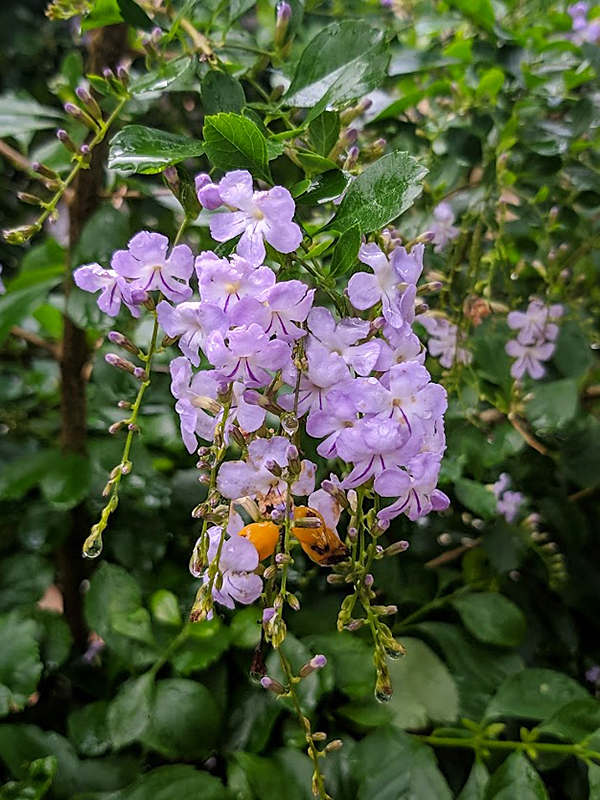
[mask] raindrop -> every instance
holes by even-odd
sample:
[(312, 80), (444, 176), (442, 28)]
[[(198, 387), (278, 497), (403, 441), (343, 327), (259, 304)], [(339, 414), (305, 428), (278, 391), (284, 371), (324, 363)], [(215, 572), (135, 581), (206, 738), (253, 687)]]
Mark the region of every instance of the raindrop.
[(288, 413), (281, 417), (281, 423), (283, 428), (288, 435), (292, 435), (296, 433), (299, 426), (299, 422), (296, 416), (292, 413)]
[(86, 540), (83, 546), (83, 556), (87, 558), (96, 558), (101, 554), (103, 547), (102, 535), (99, 533), (92, 533)]

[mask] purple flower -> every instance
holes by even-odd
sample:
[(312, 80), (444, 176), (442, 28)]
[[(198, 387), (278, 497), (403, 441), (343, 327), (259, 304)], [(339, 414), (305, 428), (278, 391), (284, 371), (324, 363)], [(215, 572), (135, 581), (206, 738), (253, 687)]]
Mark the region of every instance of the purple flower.
[[(219, 560), (219, 571), (222, 577), (222, 585), (217, 589), (217, 581), (213, 584), (212, 593), (215, 601), (232, 610), (235, 606), (235, 601), (247, 605), (256, 601), (262, 592), (263, 584), (262, 578), (254, 573), (258, 566), (259, 560), (258, 552), (249, 539), (235, 535), (225, 539), (222, 545)], [(208, 530), (209, 540), (208, 557), (211, 562), (216, 558), (223, 530), (219, 527), (213, 527)], [(204, 584), (208, 581), (208, 574), (204, 575)]]
[(538, 344), (523, 345), (517, 340), (509, 340), (505, 346), (505, 350), (508, 355), (516, 359), (512, 365), (510, 370), (512, 377), (518, 380), (522, 378), (526, 371), (533, 380), (540, 379), (545, 373), (545, 369), (541, 362), (548, 361), (554, 353), (555, 347), (554, 342), (545, 342)]
[(198, 446), (197, 435), (206, 441), (213, 441), (215, 427), (221, 407), (217, 400), (218, 392), (220, 385), (220, 378), (215, 371), (201, 371), (194, 376), (189, 361), (184, 357), (179, 357), (171, 360), (170, 371), (172, 380), (171, 391), (177, 402), (175, 407), (180, 419), (181, 436), (189, 453), (195, 452)]
[(337, 354), (360, 375), (364, 376), (369, 374), (373, 369), (380, 355), (380, 346), (378, 341), (374, 340), (360, 344), (356, 343), (368, 335), (371, 325), (366, 321), (353, 318), (343, 319), (337, 325), (329, 309), (315, 306), (308, 316), (308, 326), (312, 335), (306, 349), (310, 349), (313, 336), (331, 354)]
[(225, 381), (241, 380), (249, 387), (263, 387), (270, 382), (271, 376), (267, 370), (276, 371), (288, 365), (291, 354), (290, 346), (286, 342), (279, 340), (270, 340), (258, 324), (254, 323), (246, 327), (237, 327), (225, 334), (215, 330), (208, 338), (205, 350), (208, 360), (215, 366)]
[(419, 339), (408, 324), (399, 329), (394, 328), (386, 323), (382, 331), (384, 338), (380, 339), (380, 355), (374, 369), (380, 372), (386, 372), (392, 365), (413, 361), (423, 364), (425, 362), (426, 352)]
[(345, 488), (354, 488), (364, 483), (384, 470), (403, 464), (418, 453), (420, 442), (416, 437), (411, 437), (406, 429), (401, 427), (394, 419), (376, 417), (362, 419), (338, 437), (336, 444), (338, 456), (344, 461), (354, 463), (354, 468), (341, 484)]
[(381, 301), (383, 316), (390, 325), (396, 328), (401, 328), (404, 322), (412, 323), (414, 316), (414, 303), (416, 295), (416, 285), (423, 268), (424, 244), (416, 244), (409, 253), (401, 246), (395, 248), (391, 253), (389, 259), (376, 244), (371, 243), (360, 247), (358, 259), (370, 266), (374, 274), (360, 272), (353, 275), (348, 284), (348, 295), (353, 306), (360, 310), (366, 310)]
[(104, 269), (96, 263), (79, 267), (73, 274), (74, 283), (82, 290), (93, 293), (100, 291), (100, 295), (97, 302), (100, 309), (109, 316), (118, 316), (122, 301), (134, 317), (139, 317), (141, 310), (133, 303), (130, 287), (126, 280), (113, 270)]
[(242, 257), (255, 264), (262, 264), (265, 257), (264, 239), (278, 252), (287, 253), (293, 252), (299, 245), (302, 239), (301, 228), (291, 220), (295, 211), (295, 203), (289, 191), (278, 185), (267, 191), (254, 192), (251, 174), (245, 170), (236, 170), (225, 175), (218, 185), (218, 193), (223, 203), (235, 210), (216, 214), (212, 216), (209, 223), (211, 234), (216, 241), (225, 242), (241, 234), (241, 238), (235, 251)]
[(295, 323), (305, 321), (312, 307), (315, 290), (309, 289), (302, 281), (293, 280), (275, 284), (261, 293), (257, 299), (253, 297), (245, 297), (236, 306), (231, 315), (231, 322), (235, 325), (248, 325), (254, 322), (260, 324), (266, 334), (286, 340), (294, 340), (305, 336), (306, 332)]
[(209, 210), (214, 210), (224, 204), (219, 193), (219, 188), (217, 184), (213, 183), (209, 175), (204, 173), (196, 176), (195, 181), (195, 186), (199, 202), (205, 208)]
[(408, 362), (392, 367), (385, 377), (384, 384), (389, 390), (385, 409), (389, 416), (408, 428), (408, 432), (412, 435), (416, 420), (422, 423), (424, 428), (428, 427), (429, 422), (442, 418), (447, 408), (447, 397), (445, 389), (441, 385), (431, 382), (431, 377), (427, 369), (416, 362)]
[[(273, 462), (283, 469), (288, 465), (289, 440), (281, 436), (276, 436), (269, 439), (256, 439), (249, 444), (247, 460), (228, 461), (221, 465), (217, 478), (217, 488), (224, 497), (233, 500), (248, 496), (265, 496), (272, 493), (281, 493), (285, 491), (285, 482), (266, 467)], [(314, 488), (314, 476), (316, 467), (312, 462), (302, 461), (302, 469), (298, 481), (292, 485), (292, 491), (299, 496), (308, 495)]]
[(467, 350), (459, 345), (460, 340), (457, 326), (445, 319), (424, 314), (418, 317), (418, 321), (429, 332), (429, 339), (427, 345), (428, 350), (431, 356), (438, 357), (441, 365), (446, 368), (450, 368), (455, 362), (469, 364), (472, 360), (472, 354)]
[(517, 338), (520, 344), (529, 345), (536, 343), (540, 343), (544, 340), (554, 341), (558, 334), (558, 326), (550, 321), (561, 317), (563, 313), (563, 307), (559, 304), (547, 306), (540, 300), (534, 299), (529, 304), (526, 312), (514, 311), (508, 314), (507, 321), (510, 328), (519, 331)]
[[(308, 364), (308, 369), (306, 373), (302, 373), (299, 384), (297, 413), (299, 417), (312, 410), (324, 410), (328, 404), (328, 393), (341, 381), (350, 377), (348, 366), (340, 354), (329, 352), (326, 347), (317, 340), (311, 338), (307, 344), (306, 353)], [(292, 367), (286, 373), (286, 380), (292, 392), (278, 396), (278, 402), (281, 407), (289, 411), (293, 409), (295, 401), (296, 368)]]
[(131, 288), (146, 291), (159, 290), (168, 299), (178, 303), (187, 300), (193, 295), (188, 283), (193, 271), (193, 255), (188, 245), (178, 245), (172, 249), (171, 254), (167, 257), (169, 243), (168, 238), (160, 234), (144, 231), (135, 235), (128, 244), (128, 249), (115, 252), (110, 266), (122, 277), (132, 281)]
[(501, 473), (497, 481), (491, 487), (493, 492), (497, 499), (500, 499), (500, 497), (506, 490), (510, 486), (511, 482), (510, 476), (506, 473)]
[(243, 258), (235, 255), (230, 259), (220, 258), (214, 253), (210, 251), (205, 251), (198, 256), (195, 263), (199, 284), (199, 290), (203, 301), (212, 303), (220, 307), (225, 313), (230, 313), (238, 302), (246, 296), (256, 297), (275, 283), (275, 275), (269, 267), (263, 266), (259, 267)]
[(182, 303), (175, 307), (166, 301), (161, 301), (157, 307), (157, 316), (159, 322), (169, 337), (180, 337), (179, 346), (181, 350), (194, 366), (200, 366), (200, 350), (204, 349), (208, 335), (215, 330), (224, 334), (229, 328), (225, 313), (218, 307), (210, 303), (188, 302)]
[(433, 233), (434, 251), (439, 252), (451, 241), (455, 239), (460, 233), (460, 229), (452, 225), (455, 219), (454, 212), (451, 205), (447, 202), (443, 201), (434, 208), (433, 213), (435, 223), (430, 227)]
[(440, 465), (439, 460), (434, 454), (426, 453), (417, 456), (408, 462), (406, 469), (386, 469), (375, 478), (374, 487), (377, 493), (385, 497), (397, 497), (396, 502), (378, 513), (378, 519), (388, 521), (404, 513), (412, 521), (427, 514), (432, 510), (439, 511), (443, 510), (449, 506), (449, 499), (445, 494), (436, 488)]
[(524, 495), (521, 492), (508, 490), (503, 493), (502, 497), (498, 500), (496, 508), (498, 513), (502, 514), (510, 525), (516, 520), (519, 510), (525, 499)]

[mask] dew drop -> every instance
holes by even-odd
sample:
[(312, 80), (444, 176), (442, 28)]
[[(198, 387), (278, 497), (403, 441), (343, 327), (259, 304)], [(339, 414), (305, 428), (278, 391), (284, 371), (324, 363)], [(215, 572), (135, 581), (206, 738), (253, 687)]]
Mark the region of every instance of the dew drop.
[(288, 413), (281, 417), (281, 423), (283, 428), (288, 435), (292, 435), (296, 433), (299, 426), (299, 422), (296, 416), (292, 413)]
[(103, 547), (102, 535), (99, 533), (92, 533), (86, 540), (83, 546), (83, 556), (87, 558), (96, 558), (101, 554)]
[(390, 701), (393, 695), (393, 691), (392, 691), (390, 686), (390, 688), (386, 690), (375, 690), (375, 699), (380, 703), (386, 703)]

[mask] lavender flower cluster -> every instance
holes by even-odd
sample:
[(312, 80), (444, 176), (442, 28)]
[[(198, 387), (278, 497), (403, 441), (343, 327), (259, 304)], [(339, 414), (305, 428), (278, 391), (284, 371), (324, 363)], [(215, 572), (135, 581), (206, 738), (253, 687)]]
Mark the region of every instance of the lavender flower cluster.
[[(168, 336), (177, 339), (182, 356), (172, 359), (170, 370), (183, 441), (190, 454), (198, 450), (199, 441), (212, 442), (220, 425), (224, 441), (242, 444), (244, 458), (222, 462), (215, 481), (218, 494), (231, 502), (226, 540), (219, 524), (209, 530), (208, 558), (218, 558), (221, 578), (213, 588), (214, 599), (227, 606), (256, 601), (262, 590), (262, 579), (255, 572), (262, 555), (251, 541), (238, 534), (244, 524), (235, 507), (259, 509), (259, 519), (281, 522), (286, 508), (283, 470), (296, 476), (290, 490), (295, 497), (307, 497), (308, 507), (316, 510), (334, 534), (341, 513), (340, 500), (351, 503), (355, 490), (371, 482), (376, 494), (393, 501), (376, 514), (381, 529), (402, 513), (412, 520), (447, 507), (450, 501), (436, 486), (445, 443), (444, 418), (447, 402), (444, 387), (432, 382), (424, 363), (425, 353), (412, 327), (415, 317), (417, 286), (423, 267), (423, 243), (409, 249), (392, 242), (385, 253), (376, 243), (362, 244), (358, 259), (368, 268), (353, 275), (348, 284), (348, 299), (357, 313), (373, 309), (366, 320), (359, 313), (339, 318), (327, 308), (314, 305), (315, 291), (299, 280), (277, 280), (277, 273), (265, 263), (265, 241), (279, 253), (292, 253), (300, 244), (303, 232), (293, 220), (296, 205), (287, 189), (278, 185), (267, 191), (255, 191), (250, 173), (240, 170), (227, 173), (217, 185), (205, 174), (195, 179), (199, 199), (203, 207), (214, 212), (209, 221), (212, 238), (223, 243), (239, 236), (235, 254), (225, 258), (207, 250), (195, 258), (187, 245), (178, 245), (168, 254), (168, 239), (157, 233), (139, 232), (125, 250), (114, 253), (110, 271), (97, 264), (82, 266), (75, 273), (76, 284), (85, 291), (100, 292), (99, 307), (108, 314), (116, 316), (122, 301), (135, 317), (151, 291), (159, 291), (156, 318)], [(341, 477), (334, 475), (315, 491), (316, 464), (301, 459), (291, 439), (303, 417), (307, 434), (318, 440), (317, 453), (324, 459), (350, 465)], [(267, 412), (281, 418), (281, 435), (275, 435), (265, 424)], [(193, 299), (189, 280), (196, 271), (199, 299)], [(203, 566), (192, 557), (193, 571), (200, 577)]]
[(538, 299), (532, 299), (525, 312), (515, 311), (509, 313), (507, 319), (509, 327), (514, 330), (518, 330), (517, 338), (508, 341), (505, 347), (507, 354), (516, 359), (511, 366), (511, 375), (518, 381), (527, 372), (532, 379), (540, 379), (545, 373), (545, 369), (542, 363), (549, 360), (552, 356), (556, 347), (555, 343), (560, 329), (553, 320), (559, 319), (563, 313), (563, 307), (559, 303), (548, 306)]

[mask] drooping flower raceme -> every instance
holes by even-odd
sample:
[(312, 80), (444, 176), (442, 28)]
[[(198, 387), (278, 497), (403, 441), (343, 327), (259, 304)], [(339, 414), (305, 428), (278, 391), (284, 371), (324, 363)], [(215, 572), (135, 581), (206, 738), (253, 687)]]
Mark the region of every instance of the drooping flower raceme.
[[(194, 573), (210, 586), (214, 600), (226, 606), (254, 602), (262, 592), (256, 536), (261, 558), (280, 540), (278, 526), (293, 518), (294, 535), (312, 560), (325, 565), (336, 563), (350, 552), (337, 528), (343, 509), (356, 502), (360, 486), (391, 500), (377, 514), (381, 528), (401, 513), (413, 519), (447, 507), (448, 499), (436, 488), (441, 459), (445, 450), (444, 417), (447, 402), (444, 389), (433, 381), (424, 365), (425, 351), (413, 329), (417, 286), (423, 267), (423, 244), (402, 248), (398, 238), (384, 237), (389, 255), (372, 242), (362, 246), (358, 258), (373, 271), (354, 274), (347, 293), (355, 310), (341, 316), (316, 302), (316, 289), (296, 278), (283, 281), (265, 261), (265, 241), (280, 253), (294, 252), (303, 236), (293, 218), (296, 204), (283, 186), (256, 192), (249, 172), (238, 169), (215, 183), (206, 174), (198, 177), (195, 184), (202, 206), (215, 212), (208, 221), (214, 239), (222, 242), (241, 235), (235, 254), (224, 258), (207, 249), (195, 258), (185, 244), (169, 250), (166, 237), (145, 231), (132, 239), (127, 249), (114, 254), (109, 271), (98, 265), (83, 266), (75, 273), (78, 284), (91, 291), (101, 291), (99, 304), (114, 315), (123, 301), (136, 316), (142, 303), (156, 309), (157, 322), (183, 353), (170, 361), (171, 385), (184, 443), (190, 453), (198, 452), (198, 468), (210, 470), (208, 499), (198, 507), (205, 517), (204, 536), (195, 550)], [(343, 468), (316, 487), (317, 465), (299, 454), (295, 434), (301, 420), (321, 459), (338, 459)], [(233, 508), (243, 509), (260, 527), (238, 536), (245, 523)], [(381, 317), (366, 319), (359, 313), (381, 305)], [(198, 296), (193, 297), (190, 281), (195, 266)], [(242, 449), (232, 459), (224, 454), (233, 444)], [(456, 336), (443, 347), (456, 355)], [(311, 526), (318, 528), (325, 527), (313, 544)]]
[(460, 229), (454, 226), (455, 215), (451, 205), (447, 202), (443, 201), (436, 206), (433, 211), (434, 222), (431, 228), (433, 234), (434, 252), (441, 252), (447, 244), (455, 239), (460, 234)]

